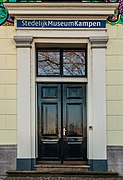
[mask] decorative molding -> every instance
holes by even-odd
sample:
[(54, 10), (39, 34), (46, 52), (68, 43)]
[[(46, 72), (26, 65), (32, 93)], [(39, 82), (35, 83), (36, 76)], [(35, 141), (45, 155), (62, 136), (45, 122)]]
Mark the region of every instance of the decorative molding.
[(77, 15), (77, 16), (81, 15), (86, 16), (84, 15), (91, 16), (95, 16), (97, 15), (105, 18), (103, 19), (106, 19), (109, 15), (113, 14), (115, 9), (118, 5), (118, 3), (4, 3), (4, 5), (8, 10), (10, 15), (17, 16), (15, 17), (25, 16), (29, 16), (30, 14), (31, 18), (33, 16), (35, 17), (41, 15), (51, 15), (49, 16), (55, 15), (70, 16)]
[(31, 47), (31, 45), (33, 38), (32, 36), (14, 36), (14, 38), (13, 38), (16, 43), (16, 47), (19, 48), (24, 48)]
[(109, 37), (107, 36), (93, 36), (89, 38), (91, 44), (91, 48), (106, 48), (107, 47), (107, 43), (109, 39)]

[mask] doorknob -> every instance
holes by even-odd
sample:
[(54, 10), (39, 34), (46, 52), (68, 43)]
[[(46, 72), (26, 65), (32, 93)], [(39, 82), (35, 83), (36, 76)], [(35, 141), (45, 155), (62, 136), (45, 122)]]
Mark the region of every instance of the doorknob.
[(66, 134), (66, 130), (67, 129), (63, 128), (63, 136), (67, 135)]

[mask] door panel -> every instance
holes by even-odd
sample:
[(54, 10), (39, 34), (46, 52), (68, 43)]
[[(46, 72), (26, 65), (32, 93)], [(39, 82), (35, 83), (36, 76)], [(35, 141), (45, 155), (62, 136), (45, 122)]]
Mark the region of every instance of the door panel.
[(75, 99), (73, 98), (77, 99), (81, 99), (82, 97), (82, 87), (77, 87), (75, 86), (74, 88), (72, 84), (71, 86), (69, 85), (69, 86), (64, 88), (66, 88), (66, 94), (67, 92), (66, 98), (69, 99)]
[(42, 99), (45, 99), (43, 98), (48, 99), (57, 99), (58, 97), (58, 87), (53, 86), (55, 87), (51, 87), (47, 86), (49, 87), (42, 87)]
[[(86, 158), (83, 152), (83, 139), (85, 139), (84, 135), (85, 136), (83, 128), (84, 126), (84, 122), (86, 117), (85, 114), (85, 85), (77, 84), (64, 84), (63, 87), (63, 110), (64, 114), (63, 125), (64, 132), (63, 137), (64, 144), (63, 151), (63, 159), (66, 160), (85, 160)], [(85, 141), (85, 145), (86, 147), (86, 143)]]
[(42, 135), (56, 135), (58, 134), (57, 129), (58, 131), (58, 105), (56, 104), (42, 104), (42, 129), (43, 127), (42, 131)]
[(80, 135), (81, 137), (82, 133), (82, 118), (81, 120), (82, 114), (82, 104), (67, 103), (66, 106), (66, 115), (67, 117), (66, 122), (67, 120), (66, 124), (67, 128), (66, 126), (67, 130), (66, 128), (67, 134), (67, 136), (78, 136)]
[(60, 158), (60, 154), (59, 150), (61, 134), (60, 132), (61, 128), (61, 105), (60, 101), (61, 93), (60, 91), (61, 89), (59, 84), (54, 84), (50, 85), (44, 84), (39, 84), (38, 87), (38, 96), (39, 118), (38, 116), (39, 122), (38, 121), (39, 127), (39, 159), (47, 160), (54, 159), (59, 159)]
[(67, 160), (86, 160), (87, 140), (86, 125), (86, 85), (78, 84), (38, 84), (38, 117), (39, 123), (38, 121), (39, 143), (39, 151), (38, 149), (39, 154), (38, 156), (40, 160), (59, 160), (63, 161)]

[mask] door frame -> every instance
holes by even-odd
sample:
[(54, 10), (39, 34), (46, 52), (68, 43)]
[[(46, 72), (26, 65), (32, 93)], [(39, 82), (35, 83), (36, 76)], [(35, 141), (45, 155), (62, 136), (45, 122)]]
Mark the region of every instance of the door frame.
[[(50, 44), (54, 45), (59, 44), (68, 46), (69, 45), (74, 47), (75, 44), (77, 44), (81, 47), (83, 43), (87, 44), (87, 57), (88, 68), (87, 70), (88, 74), (88, 78), (72, 78), (71, 80), (62, 78), (63, 82), (76, 82), (87, 82), (87, 132), (88, 136), (87, 143), (87, 156), (92, 170), (107, 170), (107, 164), (106, 141), (106, 91), (105, 84), (106, 86), (105, 77), (105, 64), (106, 56), (105, 56), (108, 38), (108, 37), (104, 31), (96, 31), (96, 37), (93, 30), (85, 32), (77, 30), (74, 30), (72, 34), (67, 31), (64, 31), (63, 36), (64, 38), (59, 37), (55, 38), (56, 37), (56, 33), (54, 30), (51, 34), (51, 38), (47, 37), (48, 33), (46, 35), (45, 31), (40, 31), (40, 35), (39, 33), (38, 36), (33, 35), (33, 31), (30, 35), (27, 35), (27, 29), (26, 31), (26, 35), (21, 33), (13, 37), (16, 43), (17, 50), (18, 72), (18, 130), (18, 141), (17, 148), (18, 146), (17, 163), (17, 170), (24, 169), (32, 170), (36, 163), (37, 153), (37, 106), (37, 82), (60, 82), (61, 80), (59, 78), (54, 80), (49, 78), (37, 78), (36, 76), (35, 61), (36, 53), (35, 49), (42, 46), (46, 47)], [(61, 30), (57, 30), (58, 34), (62, 33)], [(24, 166), (22, 168), (22, 162), (24, 162)], [(100, 128), (101, 130), (101, 138), (100, 135)], [(24, 139), (26, 135), (28, 138)], [(98, 88), (96, 87), (98, 83)], [(21, 88), (23, 84), (23, 89)]]

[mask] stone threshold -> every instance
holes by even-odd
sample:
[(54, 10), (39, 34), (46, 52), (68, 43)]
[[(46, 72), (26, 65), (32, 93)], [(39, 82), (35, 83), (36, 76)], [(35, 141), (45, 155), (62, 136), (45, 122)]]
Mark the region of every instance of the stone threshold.
[(44, 168), (42, 167), (46, 167), (49, 168), (47, 167), (52, 168), (82, 168), (80, 167), (85, 168), (83, 167), (88, 168), (91, 166), (85, 165), (63, 165), (65, 164), (57, 165), (52, 164), (54, 165), (48, 165), (44, 164), (46, 165), (40, 164), (39, 165), (35, 165), (36, 168), (40, 167)]
[(57, 164), (53, 164), (47, 165), (49, 164), (45, 165), (47, 164), (37, 164), (39, 165), (35, 165), (35, 170), (43, 173), (52, 173), (50, 172), (54, 173), (58, 173), (62, 174), (60, 173), (65, 173), (65, 172), (70, 174), (73, 173), (85, 172), (89, 170), (90, 166), (86, 165), (70, 165), (60, 164), (62, 165)]

